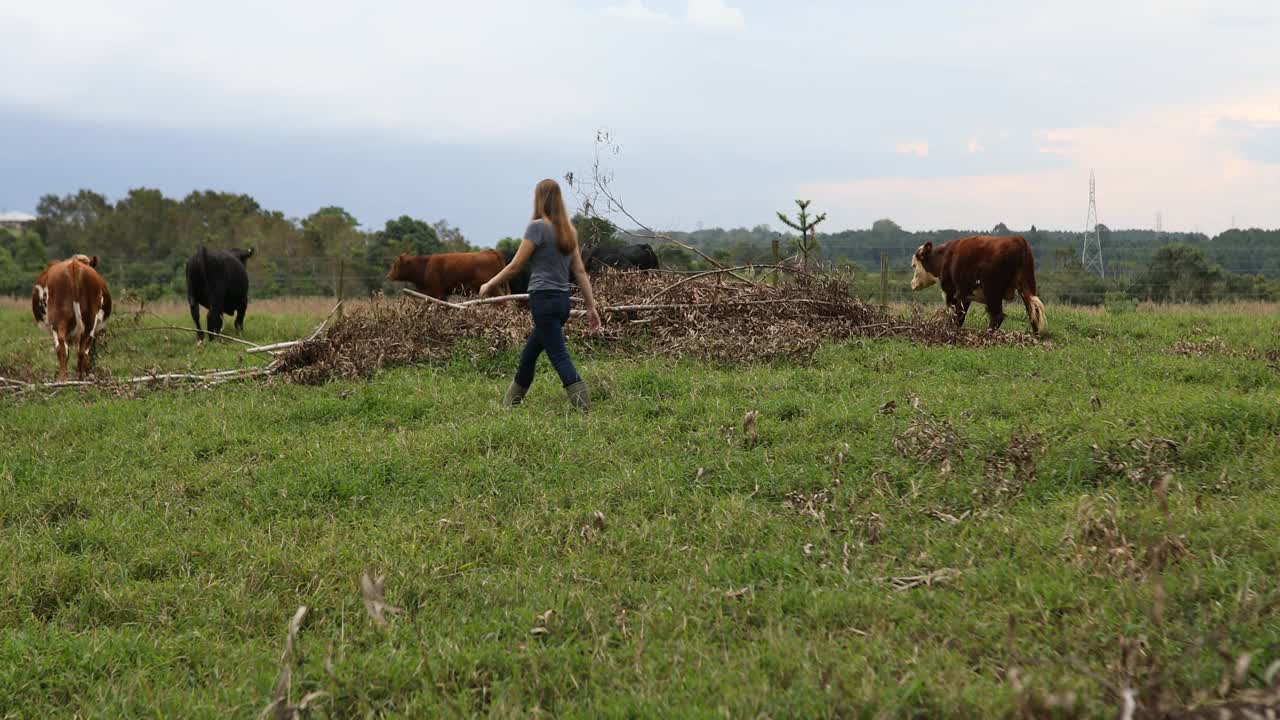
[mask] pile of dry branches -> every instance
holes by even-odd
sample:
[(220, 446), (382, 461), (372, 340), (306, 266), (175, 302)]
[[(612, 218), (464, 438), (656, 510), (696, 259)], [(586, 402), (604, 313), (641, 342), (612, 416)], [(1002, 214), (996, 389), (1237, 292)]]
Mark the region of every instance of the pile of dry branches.
[[(584, 323), (570, 323), (569, 332), (577, 347), (627, 354), (696, 357), (724, 363), (747, 363), (783, 360), (807, 362), (824, 341), (866, 337), (902, 337), (924, 343), (973, 347), (997, 345), (1035, 346), (1038, 342), (1029, 334), (962, 331), (953, 327), (942, 314), (905, 320), (850, 296), (843, 281), (802, 275), (795, 283), (766, 284), (743, 277), (747, 270), (735, 268), (679, 278), (663, 273), (607, 273), (594, 282), (605, 325), (599, 334), (586, 336)], [(444, 361), (464, 351), (478, 356), (520, 345), (531, 327), (523, 301), (446, 303), (413, 297), (397, 301), (381, 299), (346, 315), (316, 339), (288, 349), (281, 358), (281, 371), (294, 381), (313, 384), (331, 379), (364, 377), (384, 367), (419, 362)]]

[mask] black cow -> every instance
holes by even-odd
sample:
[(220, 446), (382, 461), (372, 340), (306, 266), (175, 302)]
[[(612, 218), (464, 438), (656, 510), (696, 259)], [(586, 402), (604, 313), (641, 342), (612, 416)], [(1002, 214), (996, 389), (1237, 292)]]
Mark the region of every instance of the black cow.
[[(511, 294), (524, 294), (528, 292), (528, 288), (531, 272), (529, 263), (526, 263), (519, 273), (510, 279), (509, 284)], [(510, 264), (516, 253), (509, 251), (503, 251), (503, 256), (505, 264)]]
[(187, 296), (198, 339), (203, 340), (205, 334), (200, 330), (199, 307), (207, 308), (207, 330), (212, 333), (221, 333), (223, 322), (222, 316), (236, 314), (235, 328), (242, 333), (248, 298), (248, 277), (245, 263), (254, 253), (253, 247), (245, 251), (202, 247), (186, 262)]
[(586, 261), (586, 267), (589, 272), (595, 273), (607, 266), (619, 270), (647, 270), (659, 268), (659, 262), (656, 254), (650, 244), (638, 244), (618, 247), (597, 247), (590, 254)]

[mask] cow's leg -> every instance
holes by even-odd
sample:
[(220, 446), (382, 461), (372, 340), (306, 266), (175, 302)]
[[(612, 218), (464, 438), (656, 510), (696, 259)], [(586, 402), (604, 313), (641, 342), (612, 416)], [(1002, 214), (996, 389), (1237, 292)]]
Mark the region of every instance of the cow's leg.
[(995, 299), (987, 299), (986, 306), (989, 317), (989, 329), (994, 330), (999, 329), (1004, 319), (1003, 308), (1003, 301), (998, 295)]
[(994, 330), (999, 329), (1004, 320), (1003, 305), (1007, 287), (1001, 286), (995, 283), (990, 283), (984, 288), (985, 302), (989, 317), (989, 329)]
[(961, 301), (959, 296), (956, 292), (944, 290), (946, 304), (951, 311), (953, 321), (957, 327), (963, 327), (966, 317), (969, 305), (967, 300)]
[(77, 369), (78, 378), (83, 380), (88, 375), (91, 368), (91, 364), (90, 355), (94, 339), (89, 333), (82, 333), (79, 339), (78, 346)]
[(81, 314), (81, 323), (84, 328), (79, 334), (78, 339), (77, 371), (79, 379), (84, 379), (90, 372), (92, 359), (91, 355), (95, 337), (102, 316), (101, 307), (94, 309), (92, 301), (82, 306), (77, 303), (77, 309)]
[(193, 298), (189, 302), (191, 315), (197, 331), (197, 342), (203, 342), (204, 336), (201, 325), (199, 312), (200, 308), (199, 304)]
[(223, 309), (220, 303), (212, 302), (208, 310), (206, 324), (207, 330), (211, 333), (221, 334), (223, 325)]
[(54, 338), (55, 350), (58, 361), (58, 381), (65, 381), (67, 376), (68, 352), (68, 344), (65, 330), (59, 329), (54, 332)]
[(244, 318), (248, 307), (243, 305), (236, 309), (235, 326), (238, 334), (243, 334)]

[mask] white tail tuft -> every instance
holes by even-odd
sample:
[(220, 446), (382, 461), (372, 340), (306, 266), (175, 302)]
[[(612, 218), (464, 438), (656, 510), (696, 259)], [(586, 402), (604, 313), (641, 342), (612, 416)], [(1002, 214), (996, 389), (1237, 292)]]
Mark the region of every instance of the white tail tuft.
[(1037, 334), (1042, 333), (1046, 327), (1046, 321), (1044, 305), (1038, 296), (1032, 296), (1028, 303), (1030, 318), (1033, 330)]

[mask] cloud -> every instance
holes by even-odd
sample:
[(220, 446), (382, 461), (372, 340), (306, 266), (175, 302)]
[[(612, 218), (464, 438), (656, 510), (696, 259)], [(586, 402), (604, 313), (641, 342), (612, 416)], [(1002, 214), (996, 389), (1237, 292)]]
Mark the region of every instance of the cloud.
[(387, 0), (385, 9), (376, 12), (346, 4), (288, 0), (260, 4), (245, 0), (227, 0), (217, 5), (140, 0), (120, 0), (108, 8), (90, 0), (65, 0), (55, 3), (0, 4), (0, 24), (14, 31), (0, 47), (0, 67), (9, 67), (1, 106), (62, 117), (163, 128), (248, 129), (268, 127), (294, 133), (359, 128), (418, 141), (577, 138), (589, 132), (593, 118), (608, 101), (599, 95), (583, 96), (580, 87), (600, 85), (607, 68), (576, 60), (557, 64), (557, 83), (531, 82), (530, 59), (545, 56), (545, 38), (551, 33), (574, 38), (577, 57), (604, 57), (611, 38), (597, 31), (600, 18), (567, 0), (474, 0), (464, 3)]
[(1267, 164), (1280, 165), (1280, 101), (1273, 98), (1267, 98), (1259, 102), (1241, 103), (1202, 115), (1201, 131), (1208, 136), (1221, 138), (1231, 143), (1247, 158)]
[[(736, 30), (745, 27), (745, 17), (741, 9), (729, 6), (725, 0), (688, 0), (687, 10), (683, 21), (692, 26), (720, 30)], [(603, 14), (612, 17), (635, 21), (671, 23), (676, 19), (665, 12), (651, 8), (642, 0), (626, 0), (620, 5), (609, 6), (603, 9)]]
[(984, 152), (985, 148), (981, 143), (977, 137), (970, 139), (970, 140), (967, 146), (968, 153), (973, 154), (979, 154)]
[(1264, 126), (1273, 120), (1264, 107), (1250, 114), (1228, 106), (1216, 109), (1172, 108), (1106, 127), (1058, 128), (1037, 133), (1042, 149), (1062, 158), (1063, 165), (1039, 171), (957, 175), (941, 177), (883, 177), (845, 181), (805, 183), (796, 188), (799, 195), (813, 198), (815, 205), (830, 212), (833, 224), (866, 228), (878, 217), (890, 216), (918, 228), (984, 229), (1004, 221), (1012, 227), (1084, 228), (1089, 171), (1097, 170), (1099, 220), (1113, 228), (1151, 227), (1156, 213), (1163, 210), (1165, 227), (1190, 230), (1196, 227), (1211, 233), (1227, 228), (1231, 216), (1274, 218), (1274, 188), (1280, 185), (1280, 165), (1268, 162), (1271, 157), (1247, 152), (1232, 133), (1218, 131), (1221, 117), (1247, 117)]
[(671, 22), (672, 18), (669, 14), (651, 9), (641, 0), (627, 0), (622, 5), (605, 7), (602, 12), (609, 16), (629, 20), (646, 21)]
[(730, 7), (725, 0), (688, 0), (688, 6), (686, 18), (690, 24), (705, 27), (728, 30), (736, 30), (745, 27), (745, 16), (741, 9)]
[(929, 146), (928, 142), (922, 141), (918, 142), (912, 142), (900, 143), (895, 146), (895, 152), (906, 155), (910, 155), (921, 158), (929, 156)]

